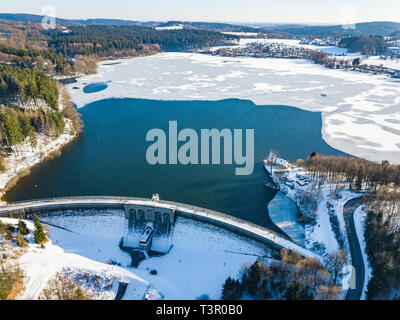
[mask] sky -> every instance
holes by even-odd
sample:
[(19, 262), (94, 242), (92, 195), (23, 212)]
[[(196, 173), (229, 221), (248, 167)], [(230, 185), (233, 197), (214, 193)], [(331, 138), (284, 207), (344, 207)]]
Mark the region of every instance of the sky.
[(400, 0), (329, 0), (325, 1), (317, 0), (210, 0), (80, 0), (22, 0), (6, 1), (2, 0), (0, 6), (0, 12), (15, 13), (25, 13), (42, 14), (42, 8), (48, 9), (48, 5), (54, 7), (56, 16), (62, 18), (86, 19), (91, 18), (110, 18), (145, 21), (153, 20), (160, 21), (177, 20), (198, 21), (244, 22), (263, 23), (312, 23), (335, 24), (351, 24), (356, 22), (373, 21), (391, 21), (400, 22)]

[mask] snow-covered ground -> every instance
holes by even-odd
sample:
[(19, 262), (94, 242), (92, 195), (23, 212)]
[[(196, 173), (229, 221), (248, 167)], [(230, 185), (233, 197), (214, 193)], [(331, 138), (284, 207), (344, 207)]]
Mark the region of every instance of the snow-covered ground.
[(272, 201), (268, 205), (268, 212), (272, 222), (276, 225), (288, 235), (295, 242), (302, 246), (306, 245), (305, 244), (305, 232), (303, 224), (299, 222), (298, 215), (298, 210), (294, 202), (287, 197), (281, 192), (278, 192)]
[[(119, 280), (128, 281), (129, 283), (128, 290), (124, 298), (133, 300), (142, 299), (151, 287), (149, 283), (136, 275), (130, 270), (117, 266), (108, 264), (91, 259), (84, 255), (79, 249), (80, 245), (87, 246), (85, 240), (75, 234), (55, 227), (50, 227), (50, 236), (52, 240), (46, 243), (44, 249), (33, 243), (32, 234), (28, 235), (29, 245), (24, 252), (16, 261), (24, 271), (24, 291), (16, 298), (26, 300), (37, 299), (43, 289), (45, 289), (49, 280), (55, 276), (57, 272), (66, 273), (73, 275), (85, 274), (88, 275), (96, 275), (105, 280), (113, 286), (96, 294), (96, 299), (114, 299), (116, 294)], [(61, 240), (75, 238), (77, 247), (76, 250), (66, 249), (56, 243)], [(17, 224), (19, 220), (7, 218), (0, 218), (5, 223)], [(27, 220), (27, 225), (29, 229), (33, 230), (33, 224)]]
[[(228, 276), (237, 278), (243, 264), (254, 263), (257, 257), (264, 257), (269, 255), (269, 249), (265, 246), (249, 239), (243, 238), (217, 227), (181, 218), (178, 218), (173, 232), (173, 248), (166, 256), (156, 257), (143, 261), (135, 272), (141, 277), (150, 282), (165, 295), (165, 299), (195, 299), (203, 295), (207, 295), (212, 299), (220, 299), (222, 285)], [(158, 272), (156, 276), (150, 276), (148, 271), (154, 269)]]
[(70, 142), (74, 137), (71, 120), (66, 119), (65, 128), (64, 133), (54, 139), (46, 136), (43, 134), (37, 134), (37, 147), (33, 150), (28, 140), (18, 147), (18, 151), (14, 151), (11, 155), (5, 158), (5, 164), (7, 168), (6, 172), (0, 174), (0, 189), (2, 189), (6, 186), (8, 182), (17, 176), (19, 172), (34, 165), (39, 163), (50, 154)]
[[(162, 53), (152, 56), (121, 60), (120, 64), (108, 65), (104, 62), (99, 65), (98, 74), (79, 78), (77, 83), (67, 85), (73, 100), (80, 107), (98, 100), (110, 98), (137, 98), (167, 100), (217, 100), (230, 98), (247, 99), (259, 105), (285, 105), (298, 107), (306, 110), (322, 112), (323, 124), (322, 130), (323, 138), (333, 147), (353, 155), (372, 160), (387, 160), (400, 163), (400, 84), (394, 80), (382, 75), (376, 75), (340, 70), (333, 70), (302, 60), (280, 59), (233, 58), (193, 53)], [(95, 93), (85, 94), (82, 89), (86, 83), (111, 81), (107, 89)]]
[[(333, 195), (332, 186), (325, 184), (321, 186), (319, 197), (317, 197), (317, 206), (315, 220), (314, 224), (306, 223), (305, 230), (305, 247), (322, 255), (336, 251), (342, 248), (348, 252), (349, 250), (343, 213), (343, 208), (346, 202), (361, 195), (347, 190), (339, 190), (336, 196)], [(307, 172), (299, 168), (291, 168), (286, 171), (286, 177), (290, 180), (286, 185), (276, 174), (276, 167), (272, 167), (272, 178), (279, 188), (286, 196), (297, 204), (302, 211), (302, 206), (299, 202), (301, 201), (301, 195), (307, 192), (318, 194), (313, 182), (303, 186), (298, 184), (298, 175), (308, 177)], [(338, 235), (335, 236), (334, 227), (337, 227), (339, 231), (338, 233), (343, 242), (341, 247), (338, 242)], [(337, 218), (337, 226), (332, 225), (331, 219), (331, 215)], [(267, 171), (271, 173), (271, 165), (264, 164)], [(293, 188), (289, 187), (290, 184)]]
[[(344, 206), (349, 200), (360, 197), (360, 194), (347, 190), (338, 190), (334, 193), (334, 188), (331, 184), (327, 183), (322, 184), (317, 197), (317, 208), (315, 211), (314, 223), (307, 223), (305, 226), (305, 247), (323, 256), (333, 253), (339, 250), (345, 250), (347, 254), (349, 267), (352, 261), (349, 246), (343, 212)], [(272, 180), (277, 184), (279, 188), (286, 196), (297, 204), (301, 211), (303, 207), (301, 203), (301, 195), (309, 192), (315, 195), (318, 193), (318, 189), (306, 171), (300, 168), (292, 167), (284, 170), (287, 181), (285, 183), (279, 176), (282, 169), (272, 166), (265, 161), (264, 166), (271, 176)], [(351, 283), (351, 271), (346, 269), (342, 279), (342, 284), (343, 298)], [(303, 180), (298, 177), (308, 178), (310, 182), (302, 185)], [(357, 230), (359, 239), (365, 239), (360, 237)], [(357, 227), (357, 219), (355, 221)]]
[(379, 56), (369, 56), (369, 57), (363, 60), (362, 59), (362, 64), (372, 65), (381, 66), (381, 65), (384, 67), (393, 69), (398, 70), (400, 71), (400, 59), (392, 59), (389, 57), (388, 57), (385, 59), (383, 59)]
[(365, 268), (365, 280), (364, 284), (363, 293), (361, 299), (364, 300), (366, 299), (366, 295), (367, 287), (369, 281), (372, 277), (372, 268), (370, 265), (367, 253), (366, 252), (366, 244), (364, 235), (365, 227), (365, 219), (367, 214), (364, 209), (362, 205), (355, 210), (354, 215), (354, 221), (358, 239), (359, 239), (362, 254)]
[[(252, 263), (259, 257), (265, 257), (270, 255), (270, 249), (263, 244), (212, 225), (197, 222), (193, 220), (178, 217), (173, 230), (171, 252), (161, 257), (153, 257), (142, 262), (137, 269), (129, 267), (131, 260), (129, 255), (119, 249), (119, 242), (121, 237), (126, 235), (126, 227), (127, 223), (122, 210), (86, 210), (84, 211), (72, 211), (54, 212), (50, 214), (41, 216), (42, 221), (50, 224), (51, 238), (55, 248), (48, 256), (37, 256), (35, 263), (46, 264), (46, 258), (56, 257), (54, 264), (60, 265), (73, 266), (84, 261), (86, 269), (90, 262), (107, 267), (115, 267), (104, 264), (110, 261), (117, 262), (128, 274), (133, 273), (139, 279), (144, 279), (143, 286), (140, 286), (136, 295), (131, 296), (131, 299), (142, 298), (144, 289), (150, 284), (162, 293), (165, 299), (195, 299), (206, 293), (213, 299), (219, 299), (223, 282), (230, 276), (236, 277), (242, 265), (248, 263)], [(52, 262), (47, 266), (43, 266), (44, 272), (47, 268), (56, 269)], [(157, 270), (157, 275), (151, 275), (150, 270)], [(50, 245), (46, 250), (52, 250)]]

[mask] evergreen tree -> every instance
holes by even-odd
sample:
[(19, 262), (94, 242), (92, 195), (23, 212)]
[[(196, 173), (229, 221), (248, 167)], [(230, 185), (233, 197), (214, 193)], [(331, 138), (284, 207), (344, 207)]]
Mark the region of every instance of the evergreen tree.
[(22, 234), (20, 233), (22, 232), (18, 232), (17, 235), (16, 241), (18, 246), (20, 247), (24, 247), (26, 244), (26, 242)]
[(11, 241), (12, 239), (12, 232), (10, 230), (6, 230), (6, 237), (5, 235), (6, 240)]
[(29, 231), (26, 224), (23, 220), (20, 219), (18, 223), (18, 228), (19, 232), (23, 235), (25, 235), (29, 234)]
[(310, 155), (309, 159), (310, 157), (310, 159), (318, 155), (317, 151), (315, 149)]
[(34, 223), (35, 227), (34, 234), (34, 239), (35, 243), (40, 244), (44, 243), (47, 239), (46, 235), (43, 228), (42, 224), (37, 215), (36, 213), (34, 216)]
[(285, 295), (285, 299), (288, 300), (300, 300), (301, 285), (300, 281), (293, 281), (289, 286), (286, 291)]
[(299, 299), (302, 300), (314, 300), (314, 296), (311, 289), (307, 286), (302, 288), (300, 292)]
[(255, 296), (257, 293), (260, 284), (262, 279), (262, 273), (261, 266), (258, 260), (249, 268), (247, 275), (245, 274), (243, 278), (242, 285), (243, 283), (243, 289), (247, 291), (251, 296)]
[(228, 277), (223, 286), (222, 293), (222, 299), (225, 300), (235, 300), (240, 299), (240, 298), (242, 294), (242, 290), (241, 285), (239, 280), (235, 280), (230, 277)]

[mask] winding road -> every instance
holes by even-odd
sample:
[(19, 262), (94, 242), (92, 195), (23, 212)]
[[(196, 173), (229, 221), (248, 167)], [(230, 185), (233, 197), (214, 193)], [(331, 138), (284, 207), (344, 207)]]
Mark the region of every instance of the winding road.
[(362, 295), (365, 279), (365, 269), (364, 262), (359, 240), (357, 236), (354, 220), (354, 213), (356, 209), (360, 206), (364, 204), (362, 197), (350, 200), (344, 205), (343, 212), (350, 249), (352, 260), (352, 264), (355, 269), (355, 279), (356, 285), (355, 289), (349, 289), (346, 296), (346, 300), (360, 300)]

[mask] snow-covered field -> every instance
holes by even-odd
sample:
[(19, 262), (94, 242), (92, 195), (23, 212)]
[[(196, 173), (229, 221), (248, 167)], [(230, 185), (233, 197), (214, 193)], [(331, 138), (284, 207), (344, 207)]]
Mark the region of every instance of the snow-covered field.
[(372, 268), (370, 265), (367, 253), (366, 252), (366, 244), (364, 235), (365, 227), (365, 219), (367, 214), (362, 206), (360, 206), (355, 210), (354, 215), (354, 221), (358, 239), (359, 239), (362, 254), (365, 268), (365, 279), (363, 293), (361, 299), (364, 300), (366, 299), (366, 295), (367, 287), (369, 281), (372, 277)]
[(381, 66), (381, 65), (384, 67), (393, 69), (398, 70), (400, 71), (400, 59), (391, 59), (389, 58), (385, 59), (381, 59), (381, 57), (379, 56), (370, 56), (366, 59), (362, 60), (362, 64), (372, 65)]
[[(118, 245), (121, 237), (126, 235), (126, 222), (123, 211), (117, 210), (87, 210), (83, 211), (71, 211), (55, 212), (41, 217), (42, 221), (50, 224), (51, 236), (53, 243), (66, 254), (76, 255), (102, 265), (107, 262), (112, 261), (120, 263), (121, 267), (134, 274), (150, 284), (162, 293), (165, 299), (195, 299), (206, 293), (213, 299), (219, 299), (223, 283), (229, 275), (236, 277), (242, 265), (246, 263), (252, 263), (259, 257), (269, 256), (271, 250), (264, 245), (250, 239), (242, 237), (218, 227), (178, 217), (173, 231), (172, 242), (173, 247), (169, 253), (161, 257), (153, 257), (142, 262), (137, 269), (129, 267), (131, 260), (128, 254), (120, 250)], [(136, 296), (130, 296), (133, 300), (144, 294), (142, 289)], [(150, 270), (157, 270), (157, 275), (151, 275)], [(61, 263), (70, 264), (65, 259)]]
[[(112, 287), (96, 294), (96, 299), (114, 299), (116, 294), (119, 280), (129, 281), (128, 290), (124, 298), (133, 300), (142, 299), (146, 293), (151, 288), (150, 284), (133, 273), (132, 271), (125, 268), (107, 264), (103, 261), (88, 258), (84, 251), (80, 250), (80, 246), (91, 247), (92, 243), (87, 244), (82, 236), (58, 228), (50, 227), (50, 236), (52, 240), (46, 243), (44, 249), (33, 243), (32, 234), (28, 238), (30, 243), (23, 254), (16, 261), (25, 272), (24, 283), (24, 291), (16, 298), (26, 300), (37, 299), (42, 290), (46, 288), (48, 281), (54, 277), (57, 272), (65, 273), (66, 272), (76, 275), (80, 274), (97, 275), (111, 283)], [(62, 247), (62, 244), (69, 243), (72, 239), (76, 246), (75, 249)], [(0, 218), (5, 223), (17, 224), (19, 220), (6, 218)], [(33, 230), (33, 224), (27, 220), (27, 225), (29, 229)], [(8, 248), (12, 251), (16, 248)]]
[[(230, 98), (247, 99), (259, 105), (285, 105), (298, 107), (306, 110), (322, 112), (323, 124), (322, 133), (325, 140), (333, 147), (353, 155), (373, 160), (387, 160), (400, 163), (400, 84), (393, 79), (383, 76), (337, 70), (333, 70), (301, 60), (280, 59), (232, 58), (193, 53), (162, 53), (152, 56), (121, 60), (119, 64), (110, 65), (100, 64), (98, 74), (80, 78), (77, 82), (68, 86), (73, 101), (80, 107), (98, 100), (110, 98), (137, 98), (167, 100), (217, 100)], [(107, 89), (95, 93), (85, 94), (82, 89), (86, 83), (111, 81)]]

